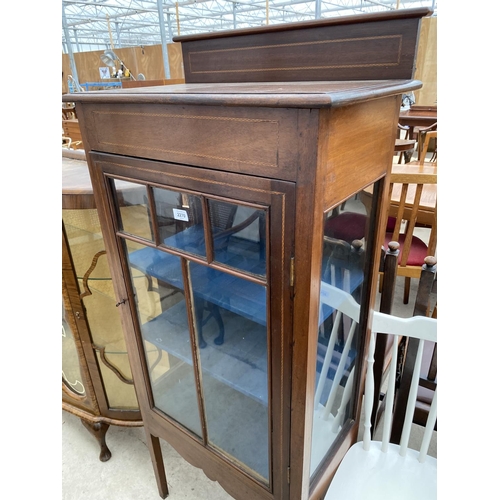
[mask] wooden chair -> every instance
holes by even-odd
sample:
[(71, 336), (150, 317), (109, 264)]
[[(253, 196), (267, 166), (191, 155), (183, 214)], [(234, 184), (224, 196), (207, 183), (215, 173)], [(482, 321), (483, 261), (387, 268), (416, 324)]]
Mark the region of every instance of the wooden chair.
[(62, 139), (62, 147), (70, 150), (72, 141), (70, 137), (65, 137), (63, 134)]
[[(414, 151), (415, 150), (416, 140), (410, 138), (410, 127), (398, 124), (398, 136), (396, 139), (395, 144), (394, 155), (398, 154), (399, 156), (398, 164), (401, 164), (405, 159), (405, 163), (409, 162)], [(405, 131), (403, 139), (401, 136), (401, 131)]]
[[(432, 500), (437, 498), (437, 459), (427, 455), (437, 417), (437, 387), (435, 391), (419, 452), (409, 448), (409, 440), (416, 400), (424, 341), (437, 342), (437, 319), (420, 316), (408, 318), (401, 318), (374, 311), (368, 352), (364, 404), (364, 427), (363, 440), (354, 444), (345, 455), (326, 493), (325, 500), (401, 500)], [(413, 370), (412, 382), (407, 398), (406, 410), (402, 435), (398, 444), (389, 443), (392, 423), (392, 412), (385, 412), (383, 419), (383, 430), (381, 442), (372, 440), (370, 419), (374, 402), (374, 375), (373, 368), (376, 337), (381, 333), (393, 337), (393, 352), (388, 376), (387, 407), (392, 408), (395, 394), (395, 383), (397, 368), (397, 348), (400, 336), (418, 339), (418, 350)]]
[(64, 135), (64, 131), (63, 130), (62, 137), (62, 147), (66, 149), (72, 149), (74, 150), (81, 149), (82, 145), (82, 141), (73, 141), (71, 137), (67, 136)]
[[(390, 177), (388, 225), (395, 227), (392, 232), (387, 232), (385, 238), (385, 245), (388, 246), (389, 242), (394, 241), (399, 243), (401, 249), (398, 264), (397, 275), (405, 277), (404, 300), (405, 305), (409, 302), (409, 297), (411, 278), (419, 278), (424, 260), (427, 255), (436, 255), (437, 241), (437, 197), (434, 198), (434, 206), (420, 206), (422, 195), (427, 186), (437, 185), (437, 173), (396, 173), (392, 172)], [(428, 244), (414, 234), (416, 227), (425, 228), (429, 231)]]
[[(384, 410), (386, 401), (381, 391), (382, 382), (389, 366), (391, 359), (393, 337), (382, 334), (378, 334), (377, 338), (374, 356), (374, 392), (381, 402), (380, 406), (373, 405), (371, 420), (372, 429), (376, 427), (379, 417)], [(383, 274), (379, 311), (386, 314), (392, 313), (397, 274), (397, 264), (399, 256), (399, 242), (389, 242), (387, 250), (383, 247), (381, 255), (380, 270)]]
[[(416, 399), (416, 404), (413, 419), (413, 423), (421, 426), (425, 426), (431, 406), (433, 396), (437, 386), (437, 344), (433, 342), (426, 342), (424, 346)], [(417, 356), (419, 345), (416, 339), (409, 338), (405, 344), (404, 354), (405, 358), (401, 375), (398, 385), (393, 413), (393, 424), (390, 441), (396, 444), (401, 437), (404, 421), (406, 396), (411, 386), (415, 363)], [(425, 261), (419, 283), (414, 311), (414, 316), (423, 316), (437, 318), (437, 303), (436, 299), (437, 287), (437, 259), (430, 255)]]
[[(437, 125), (435, 124), (428, 129), (430, 130), (425, 129), (419, 130), (419, 137), (421, 141), (418, 145), (418, 160), (413, 160), (407, 163), (409, 165), (428, 166), (437, 167), (437, 129), (431, 129)], [(434, 140), (434, 148), (430, 157), (427, 157), (429, 151), (431, 140)]]
[(331, 217), (325, 222), (324, 231), (324, 235), (331, 238), (342, 240), (350, 244), (354, 241), (363, 239), (367, 231), (368, 217), (364, 214), (346, 211)]
[(314, 411), (313, 440), (315, 444), (312, 449), (311, 472), (316, 469), (344, 422), (347, 405), (351, 399), (355, 372), (356, 352), (355, 348), (357, 327), (359, 323), (361, 283), (362, 285), (365, 254), (362, 242), (356, 239), (351, 244), (346, 241), (324, 236), (320, 302), (320, 332), (317, 349), (317, 381), (314, 402)]
[(78, 119), (63, 119), (62, 122), (63, 135), (66, 137), (70, 137), (72, 141), (72, 149), (83, 149), (83, 144)]
[(417, 158), (419, 162), (423, 164), (426, 160), (426, 155), (428, 151), (429, 147), (430, 139), (436, 139), (436, 143), (434, 152), (432, 157), (430, 161), (432, 162), (437, 160), (437, 122), (427, 127), (417, 129), (417, 148), (418, 154)]
[[(314, 405), (314, 441), (318, 443), (324, 442), (328, 444), (332, 442), (331, 433), (337, 434), (344, 421), (345, 411), (352, 394), (355, 366), (353, 362), (351, 349), (354, 337), (359, 320), (360, 306), (349, 293), (322, 280), (321, 285), (321, 307), (329, 308), (334, 311), (334, 318), (324, 351), (318, 351), (318, 362), (321, 368), (315, 392)], [(311, 459), (313, 471), (319, 463), (326, 450), (320, 450), (321, 447), (316, 449)], [(335, 345), (339, 342), (344, 324), (348, 326), (348, 334), (342, 343), (343, 347), (341, 352), (335, 349)], [(334, 409), (338, 394), (341, 399), (338, 408)], [(330, 389), (325, 385), (330, 382)]]
[(62, 119), (65, 120), (72, 119), (76, 119), (76, 114), (75, 109), (74, 107), (70, 108), (69, 107), (67, 108), (63, 106), (62, 109)]
[(365, 254), (362, 241), (356, 239), (349, 244), (347, 241), (324, 236), (323, 251), (323, 268), (322, 280), (344, 290), (353, 295), (355, 299), (359, 300), (358, 294), (359, 288), (363, 280), (363, 270)]
[[(360, 301), (361, 287), (363, 280), (363, 272), (365, 256), (365, 252), (362, 241), (354, 240), (351, 244), (344, 240), (324, 236), (323, 251), (322, 274), (322, 282), (330, 284), (335, 287), (345, 291), (353, 296), (354, 300)], [(335, 313), (331, 315), (332, 309), (329, 305), (322, 304), (321, 309), (321, 320), (320, 328), (325, 339), (325, 347), (333, 327)], [(338, 337), (339, 345), (343, 345), (345, 341), (345, 337), (344, 332), (349, 329), (349, 324), (343, 321), (339, 325), (334, 334)], [(323, 350), (319, 346), (318, 350)]]
[[(421, 165), (426, 164), (432, 164), (437, 166), (437, 130), (432, 130), (434, 131), (429, 131), (425, 134), (425, 138), (423, 144), (421, 157), (419, 161)], [(435, 140), (435, 146), (431, 158), (427, 160), (426, 156), (429, 149), (430, 142), (431, 138)]]
[[(374, 358), (374, 392), (380, 400), (380, 406), (374, 404), (371, 417), (372, 430), (376, 427), (381, 415), (386, 409), (385, 405), (386, 401), (385, 396), (381, 391), (381, 387), (391, 360), (392, 352), (392, 337), (384, 334), (378, 334), (376, 344)], [(413, 314), (437, 318), (436, 291), (437, 287), (436, 272), (436, 258), (432, 256), (427, 256), (424, 261), (418, 287)], [(414, 419), (414, 424), (425, 425), (431, 397), (431, 392), (435, 387), (437, 368), (437, 347), (426, 343), (423, 366), (426, 372), (421, 374), (421, 382), (417, 396), (417, 404)], [(391, 315), (397, 274), (397, 261), (399, 254), (399, 244), (395, 242), (390, 242), (388, 251), (383, 253), (381, 269), (384, 273), (384, 278), (379, 311)], [(399, 338), (400, 344), (398, 350), (398, 367), (396, 379), (396, 386), (404, 385), (402, 391), (405, 395), (412, 377), (407, 374), (413, 365), (409, 363), (404, 364), (406, 372), (402, 368), (407, 351), (407, 338)], [(404, 416), (404, 408), (402, 404), (398, 405), (396, 397), (396, 410), (390, 407), (390, 411), (394, 411), (394, 420), (391, 440), (400, 438)]]

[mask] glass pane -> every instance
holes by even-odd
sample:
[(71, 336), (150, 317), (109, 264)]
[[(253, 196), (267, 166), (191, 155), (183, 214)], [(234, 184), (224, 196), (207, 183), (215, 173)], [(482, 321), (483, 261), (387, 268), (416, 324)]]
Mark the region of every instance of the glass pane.
[(357, 361), (358, 329), (361, 291), (365, 279), (364, 270), (364, 260), (370, 208), (363, 205), (361, 196), (353, 196), (339, 207), (332, 210), (325, 216), (318, 335), (316, 373), (316, 386), (314, 402), (312, 448), (310, 473), (313, 475), (331, 447), (345, 422), (350, 416), (354, 374)]
[[(86, 210), (63, 210), (63, 219), (80, 291), (86, 311), (86, 317), (89, 325), (93, 343), (97, 351), (97, 357), (109, 407), (113, 409), (139, 409), (133, 384), (124, 382), (121, 377), (132, 382), (132, 377), (119, 312), (115, 305), (116, 301), (107, 258), (105, 254), (100, 224), (95, 208)], [(110, 364), (111, 369), (103, 362), (102, 357)]]
[(147, 192), (146, 186), (126, 181), (118, 181), (114, 181), (119, 208), (120, 220), (119, 224), (122, 231), (141, 237), (148, 240), (153, 240), (153, 234), (149, 214)]
[(180, 192), (157, 188), (153, 188), (154, 204), (155, 204), (156, 216), (160, 237), (160, 241), (176, 233), (178, 225), (175, 218), (174, 209), (181, 209), (180, 202)]
[(266, 272), (266, 224), (265, 211), (216, 200), (209, 200), (209, 213), (211, 225), (215, 260), (226, 265), (255, 274), (265, 276)]
[(62, 313), (62, 379), (67, 388), (79, 395), (85, 395), (85, 388), (83, 384), (80, 370), (80, 366), (77, 348), (72, 330), (67, 320), (66, 312), (63, 302)]
[(202, 202), (200, 197), (193, 195), (189, 195), (174, 191), (157, 188), (153, 188), (155, 204), (156, 214), (160, 235), (160, 242), (167, 246), (198, 255), (206, 256), (205, 241), (203, 225)]
[(195, 263), (190, 262), (190, 270), (202, 373), (202, 382), (209, 443), (265, 483), (269, 483), (269, 449), (268, 378), (267, 365), (268, 361), (266, 305), (266, 288), (262, 286)]
[[(105, 390), (108, 404), (111, 409), (128, 410), (138, 410), (138, 404), (135, 391), (124, 337), (118, 310), (112, 289), (111, 277), (106, 280), (89, 280), (91, 294), (83, 299), (86, 309), (87, 320), (91, 331), (102, 380)], [(126, 383), (119, 377), (123, 377), (131, 383)], [(108, 264), (104, 255), (101, 259)], [(104, 358), (109, 366), (105, 365)], [(110, 289), (106, 290), (108, 285)]]
[(180, 258), (127, 240), (125, 244), (134, 289), (136, 308), (138, 313), (155, 406), (169, 416), (201, 437), (201, 427), (195, 381), (189, 328)]

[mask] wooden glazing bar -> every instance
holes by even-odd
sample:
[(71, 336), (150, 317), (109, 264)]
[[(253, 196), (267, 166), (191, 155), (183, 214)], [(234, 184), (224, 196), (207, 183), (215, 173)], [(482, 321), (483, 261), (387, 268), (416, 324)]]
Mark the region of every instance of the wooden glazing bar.
[(194, 309), (193, 291), (192, 289), (189, 269), (189, 265), (185, 258), (180, 258), (184, 285), (184, 292), (186, 303), (186, 310), (190, 312), (187, 314), (188, 320), (189, 331), (194, 373), (201, 426), (202, 430), (202, 437), (205, 447), (208, 443), (208, 436), (206, 416), (205, 412), (204, 395), (202, 381), (202, 373), (199, 353), (197, 325), (195, 321), (196, 313)]

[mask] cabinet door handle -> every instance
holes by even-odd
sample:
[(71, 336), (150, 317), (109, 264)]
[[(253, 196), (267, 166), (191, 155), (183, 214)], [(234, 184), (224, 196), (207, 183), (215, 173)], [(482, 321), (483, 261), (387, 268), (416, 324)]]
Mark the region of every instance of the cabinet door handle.
[(127, 299), (122, 299), (122, 300), (116, 303), (115, 306), (117, 307), (125, 303)]

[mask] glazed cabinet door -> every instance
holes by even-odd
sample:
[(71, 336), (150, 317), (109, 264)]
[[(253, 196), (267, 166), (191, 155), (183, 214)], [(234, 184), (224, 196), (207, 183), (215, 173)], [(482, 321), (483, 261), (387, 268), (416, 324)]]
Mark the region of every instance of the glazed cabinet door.
[(168, 441), (189, 461), (203, 470), (237, 498), (286, 498), (288, 493), (290, 372), (291, 315), (294, 196), (294, 184), (245, 175), (104, 154), (91, 153), (94, 184), (99, 185), (97, 202), (105, 212), (107, 245), (118, 284), (116, 291), (124, 323), (133, 372), (146, 430)]
[[(67, 310), (63, 319), (63, 399), (70, 404), (82, 398), (73, 393), (82, 391), (89, 396), (89, 390), (84, 388), (80, 381), (86, 378), (90, 381), (92, 407), (85, 406), (94, 416), (98, 415), (119, 421), (140, 421), (140, 416), (118, 310), (115, 306), (113, 289), (101, 230), (96, 209), (92, 207), (66, 208), (62, 210), (63, 233), (63, 295), (67, 295), (66, 304), (71, 304), (71, 310)], [(75, 360), (75, 352), (80, 352), (80, 361), (78, 367)], [(78, 332), (71, 334), (73, 325), (78, 328)], [(82, 373), (79, 377), (74, 373), (77, 369)], [(73, 346), (75, 339), (78, 346), (77, 351)], [(72, 397), (71, 401), (67, 400), (68, 394)]]
[(95, 397), (95, 393), (85, 355), (82, 339), (88, 338), (88, 325), (86, 320), (85, 311), (80, 299), (78, 285), (70, 252), (65, 228), (63, 223), (62, 228), (62, 400), (95, 414), (99, 414), (99, 408)]

